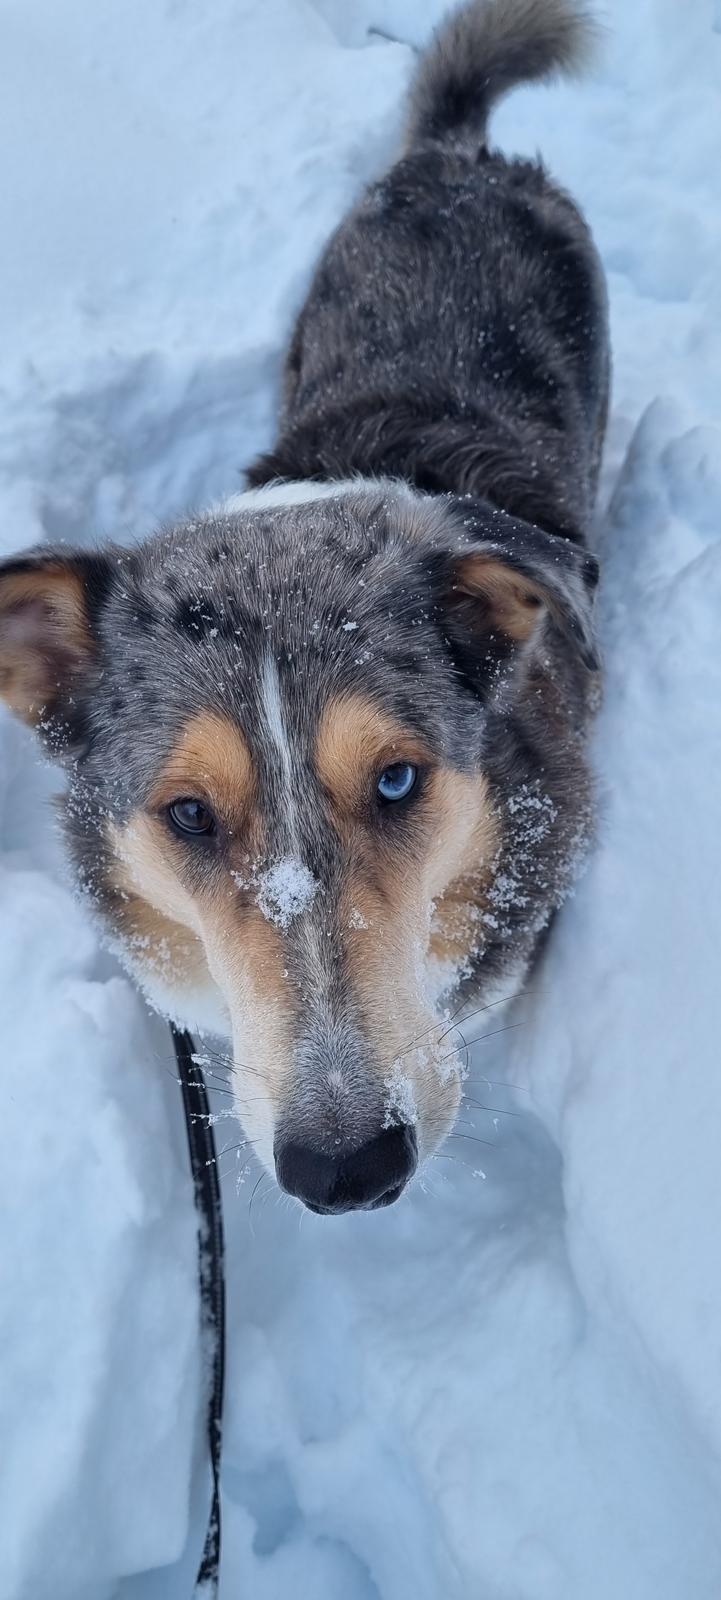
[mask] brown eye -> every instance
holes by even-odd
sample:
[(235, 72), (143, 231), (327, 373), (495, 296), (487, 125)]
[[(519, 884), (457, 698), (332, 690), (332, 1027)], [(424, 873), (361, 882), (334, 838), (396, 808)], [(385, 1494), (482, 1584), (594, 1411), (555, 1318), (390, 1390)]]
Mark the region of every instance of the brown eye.
[(167, 809), (168, 819), (174, 831), (183, 837), (190, 839), (212, 834), (215, 829), (215, 821), (213, 815), (203, 803), (191, 796), (174, 801)]

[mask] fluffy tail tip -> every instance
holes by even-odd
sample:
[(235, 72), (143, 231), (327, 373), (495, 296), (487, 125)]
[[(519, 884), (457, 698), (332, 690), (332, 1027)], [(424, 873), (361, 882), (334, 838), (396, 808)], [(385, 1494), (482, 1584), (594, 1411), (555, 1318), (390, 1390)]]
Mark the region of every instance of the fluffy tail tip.
[(477, 148), (484, 140), (488, 116), (494, 102), (517, 83), (546, 80), (557, 74), (577, 74), (587, 67), (602, 31), (583, 0), (471, 0), (442, 22), (419, 64), (410, 94), (408, 130), (410, 145), (426, 140), (471, 139)]

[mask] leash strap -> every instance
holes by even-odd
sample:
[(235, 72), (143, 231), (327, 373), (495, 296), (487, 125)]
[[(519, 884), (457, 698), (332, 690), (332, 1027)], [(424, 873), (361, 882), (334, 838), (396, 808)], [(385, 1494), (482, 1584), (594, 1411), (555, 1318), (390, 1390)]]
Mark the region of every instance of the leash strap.
[(207, 1432), (212, 1476), (212, 1497), (205, 1540), (194, 1593), (198, 1600), (216, 1600), (219, 1585), (221, 1534), (220, 1477), (224, 1388), (225, 1333), (224, 1239), (221, 1196), (214, 1135), (206, 1087), (201, 1068), (194, 1058), (194, 1044), (189, 1033), (170, 1024), (182, 1093), (190, 1160), (198, 1214), (199, 1272), (201, 1315), (204, 1331), (211, 1341), (212, 1359), (208, 1400)]

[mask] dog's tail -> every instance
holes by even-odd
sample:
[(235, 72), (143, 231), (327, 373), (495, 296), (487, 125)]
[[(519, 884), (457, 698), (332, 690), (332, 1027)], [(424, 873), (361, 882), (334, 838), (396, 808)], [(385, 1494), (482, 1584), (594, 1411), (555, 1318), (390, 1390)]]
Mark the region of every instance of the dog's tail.
[(583, 0), (471, 0), (443, 21), (421, 60), (411, 87), (408, 144), (412, 148), (425, 141), (448, 141), (477, 152), (485, 143), (487, 119), (495, 102), (514, 85), (581, 70), (589, 57), (599, 32)]

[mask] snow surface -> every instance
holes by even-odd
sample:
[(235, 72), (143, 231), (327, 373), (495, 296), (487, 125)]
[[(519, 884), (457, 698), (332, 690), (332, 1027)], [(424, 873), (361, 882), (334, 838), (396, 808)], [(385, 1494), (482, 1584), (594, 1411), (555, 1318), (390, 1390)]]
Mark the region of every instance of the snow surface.
[[(388, 1212), (332, 1220), (304, 1217), (257, 1174), (232, 1121), (224, 1145), (230, 1285), (223, 1600), (281, 1600), (292, 1588), (315, 1600), (713, 1600), (721, 1594), (721, 1274), (719, 1270), (721, 1074), (719, 775), (721, 771), (721, 513), (718, 151), (721, 128), (721, 9), (710, 0), (607, 0), (608, 47), (591, 84), (517, 93), (500, 108), (493, 131), (504, 148), (542, 154), (588, 210), (609, 274), (616, 377), (598, 533), (607, 691), (594, 745), (603, 798), (599, 846), (508, 1034), (482, 1016), (467, 1037), (495, 1034), (474, 1051), (458, 1132), (412, 1193)], [(237, 491), (239, 467), (270, 441), (282, 346), (318, 249), (349, 201), (392, 154), (412, 52), (367, 33), (370, 26), (420, 42), (442, 9), (436, 0), (154, 0), (4, 0), (0, 296), (5, 315), (0, 423), (0, 550), (43, 538), (135, 537), (161, 520)], [(198, 1384), (193, 1210), (167, 1033), (115, 969), (65, 885), (49, 800), (57, 784), (24, 731), (0, 712), (0, 975), (4, 1120), (0, 1289), (0, 1600), (181, 1600), (190, 1593), (206, 1505)]]

